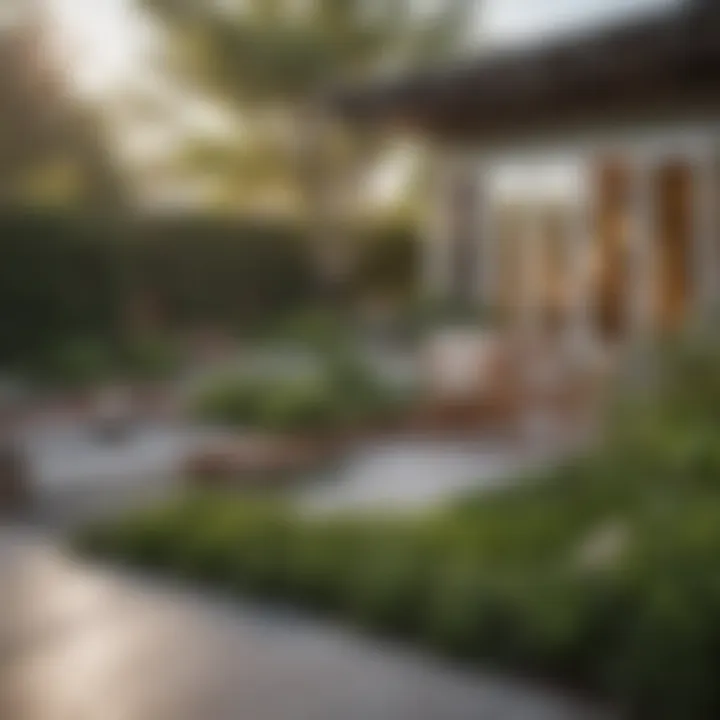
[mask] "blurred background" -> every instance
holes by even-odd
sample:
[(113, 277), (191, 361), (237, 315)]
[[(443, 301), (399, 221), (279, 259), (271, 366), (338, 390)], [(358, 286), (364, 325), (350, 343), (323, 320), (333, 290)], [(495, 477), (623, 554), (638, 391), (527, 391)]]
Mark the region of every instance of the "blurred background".
[[(502, 56), (677, 11), (684, 3), (663, 0), (0, 0), (0, 719), (5, 720), (156, 720), (434, 719), (584, 720), (599, 717), (710, 720), (720, 707), (715, 681), (720, 632), (716, 553), (719, 548), (718, 351), (712, 335), (664, 337), (610, 367), (606, 357), (546, 359), (545, 338), (499, 337), (497, 318), (474, 293), (428, 293), (428, 218), (438, 165), (429, 133), (399, 132), (388, 123), (348, 123), (329, 109), (345, 90), (404, 77), (421, 78), (485, 53)], [(522, 165), (506, 183), (512, 191), (552, 187), (554, 167), (530, 174)], [(498, 292), (517, 304), (523, 276), (497, 272)], [(509, 229), (522, 228), (522, 203), (505, 202), (500, 212)], [(561, 207), (544, 230), (563, 243)], [(607, 235), (632, 221), (612, 206)], [(623, 291), (611, 283), (608, 305), (624, 314)], [(550, 272), (548, 295), (567, 293)], [(577, 192), (577, 175), (570, 174), (563, 200)]]

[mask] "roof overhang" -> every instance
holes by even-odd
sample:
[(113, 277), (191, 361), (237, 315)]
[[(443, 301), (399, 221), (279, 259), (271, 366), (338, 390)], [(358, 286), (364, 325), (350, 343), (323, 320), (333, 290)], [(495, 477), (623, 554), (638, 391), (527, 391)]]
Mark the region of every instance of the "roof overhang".
[(660, 12), (619, 27), (538, 46), (495, 53), (459, 65), (364, 87), (342, 89), (329, 95), (329, 108), (340, 117), (358, 123), (382, 124), (443, 138), (484, 139), (522, 137), (563, 127), (584, 127), (612, 122), (654, 121), (692, 116), (699, 117), (720, 113), (720, 0), (716, 2), (697, 2), (673, 11)]

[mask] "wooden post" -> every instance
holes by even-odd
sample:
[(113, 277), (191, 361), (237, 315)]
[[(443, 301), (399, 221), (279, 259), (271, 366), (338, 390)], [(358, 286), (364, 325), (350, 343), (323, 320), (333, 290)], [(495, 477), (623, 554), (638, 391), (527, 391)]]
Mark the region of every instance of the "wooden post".
[(536, 340), (541, 328), (543, 312), (543, 286), (542, 288), (544, 257), (544, 239), (542, 231), (541, 214), (540, 208), (531, 205), (523, 212), (522, 234), (519, 240), (519, 248), (521, 268), (521, 310), (520, 314), (521, 334), (527, 339), (532, 341)]
[(653, 172), (655, 166), (645, 158), (641, 158), (632, 166), (632, 176), (629, 208), (630, 216), (628, 224), (630, 236), (625, 238), (628, 245), (628, 261), (627, 288), (629, 331), (632, 345), (647, 346), (656, 328), (657, 294), (657, 250), (655, 239), (656, 220), (654, 214)]
[(718, 308), (720, 277), (720, 249), (718, 245), (720, 229), (717, 203), (720, 203), (720, 184), (718, 174), (718, 164), (714, 154), (710, 152), (695, 158), (692, 189), (694, 210), (692, 246), (692, 273), (691, 286), (693, 290), (691, 326), (706, 332), (711, 326)]
[(483, 165), (478, 165), (477, 172), (479, 177), (477, 193), (477, 219), (479, 248), (478, 259), (480, 266), (478, 272), (478, 289), (479, 297), (483, 310), (492, 313), (496, 310), (499, 298), (500, 283), (499, 272), (499, 243), (496, 219), (496, 208), (488, 186), (488, 177), (486, 169)]
[(439, 148), (434, 151), (431, 163), (431, 178), (428, 195), (425, 205), (424, 220), (423, 284), (423, 292), (432, 301), (445, 301), (452, 290), (452, 283), (450, 261), (450, 215), (449, 198), (452, 171), (451, 164), (446, 151)]
[(571, 200), (569, 228), (566, 239), (569, 246), (567, 266), (570, 287), (568, 295), (569, 312), (567, 331), (568, 344), (573, 352), (584, 353), (591, 348), (595, 338), (595, 330), (593, 318), (594, 303), (593, 270), (594, 243), (598, 240), (595, 212), (595, 193), (596, 189), (590, 179), (591, 173), (578, 173), (577, 192)]

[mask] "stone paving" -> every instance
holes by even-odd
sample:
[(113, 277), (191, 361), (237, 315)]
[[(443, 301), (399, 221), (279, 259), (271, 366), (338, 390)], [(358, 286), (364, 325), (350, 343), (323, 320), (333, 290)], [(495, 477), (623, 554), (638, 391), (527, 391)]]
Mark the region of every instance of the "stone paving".
[[(143, 426), (127, 439), (117, 443), (99, 443), (82, 423), (75, 421), (38, 423), (26, 431), (23, 441), (36, 489), (35, 515), (42, 525), (67, 526), (110, 512), (162, 498), (176, 489), (178, 475), (190, 455), (207, 440), (223, 438), (222, 432), (159, 424)], [(520, 451), (516, 444), (505, 441), (441, 441), (400, 440), (374, 443), (356, 450), (332, 468), (310, 475), (295, 494), (302, 505), (321, 510), (390, 509), (394, 511), (418, 509), (474, 489), (493, 488), (522, 473), (523, 468), (550, 461), (555, 452)]]
[(5, 720), (592, 720), (600, 716), (571, 700), (530, 687), (458, 669), (400, 648), (383, 646), (345, 631), (284, 612), (206, 598), (191, 592), (73, 561), (54, 545), (35, 534), (0, 528), (0, 719)]
[[(66, 421), (35, 425), (26, 442), (40, 490), (33, 529), (0, 527), (0, 720), (593, 720), (599, 715), (575, 701), (533, 687), (463, 670), (396, 646), (386, 646), (348, 631), (284, 611), (217, 599), (116, 571), (84, 564), (61, 551), (55, 532), (80, 521), (172, 493), (175, 471), (197, 434), (172, 427), (152, 427), (122, 446), (98, 446), (80, 424)], [(301, 498), (314, 507), (404, 506), (428, 503), (476, 484), (483, 468), (491, 485), (507, 468), (507, 452), (489, 452), (489, 448), (397, 444), (368, 449), (353, 457), (340, 476), (319, 482)]]

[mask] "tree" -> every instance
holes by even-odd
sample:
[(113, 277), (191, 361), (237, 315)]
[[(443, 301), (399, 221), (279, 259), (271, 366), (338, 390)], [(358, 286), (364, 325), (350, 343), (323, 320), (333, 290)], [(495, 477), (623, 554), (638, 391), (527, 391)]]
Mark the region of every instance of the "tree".
[(124, 191), (119, 174), (111, 156), (97, 114), (73, 96), (69, 82), (61, 70), (62, 64), (52, 53), (46, 30), (39, 15), (32, 13), (0, 26), (0, 183), (0, 202), (4, 204), (29, 203), (34, 205), (51, 204), (84, 204), (98, 210), (117, 205), (123, 201)]
[[(170, 36), (168, 66), (183, 84), (200, 92), (238, 121), (234, 138), (205, 138), (194, 144), (182, 159), (186, 167), (213, 174), (237, 203), (249, 198), (253, 204), (267, 200), (295, 210), (307, 204), (308, 176), (318, 170), (320, 148), (315, 146), (303, 166), (298, 151), (308, 139), (303, 133), (308, 113), (308, 99), (341, 80), (347, 82), (393, 68), (435, 61), (464, 46), (473, 0), (448, 0), (420, 10), (409, 0), (143, 0), (144, 6), (164, 21)], [(327, 131), (322, 135), (327, 163), (341, 156), (357, 170), (359, 157), (366, 168), (372, 166), (380, 146), (376, 138), (363, 138), (360, 146)]]

